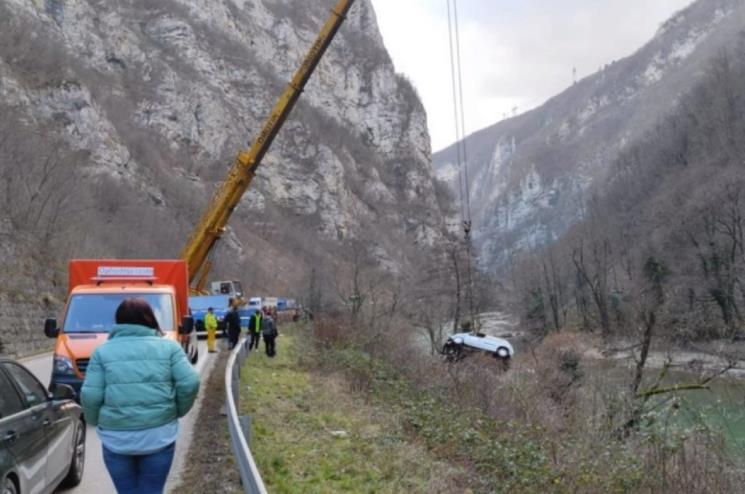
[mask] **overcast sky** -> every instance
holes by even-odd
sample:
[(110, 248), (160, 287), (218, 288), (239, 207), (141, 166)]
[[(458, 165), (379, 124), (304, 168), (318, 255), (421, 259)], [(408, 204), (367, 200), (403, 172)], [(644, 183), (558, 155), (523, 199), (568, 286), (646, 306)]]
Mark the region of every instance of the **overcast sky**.
[[(516, 106), (522, 112), (535, 107), (571, 85), (575, 66), (580, 78), (589, 75), (605, 64), (631, 54), (653, 36), (660, 25), (675, 12), (690, 4), (692, 0), (458, 0), (466, 123), (466, 132), (470, 133), (499, 121)], [(398, 72), (404, 73), (413, 81), (426, 107), (434, 152), (455, 142), (448, 36), (447, 0), (372, 0), (386, 45)]]

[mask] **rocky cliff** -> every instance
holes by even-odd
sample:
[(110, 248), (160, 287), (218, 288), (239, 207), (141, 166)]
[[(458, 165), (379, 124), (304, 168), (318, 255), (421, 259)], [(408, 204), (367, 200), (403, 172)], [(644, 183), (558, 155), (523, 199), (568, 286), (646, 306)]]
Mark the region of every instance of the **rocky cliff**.
[[(86, 207), (77, 209), (58, 198), (66, 209), (57, 222), (68, 226), (54, 238), (71, 255), (174, 256), (239, 149), (246, 148), (320, 29), (333, 4), (327, 0), (122, 1), (72, 0), (1, 0), (0, 5), (0, 103), (13, 125), (5, 129), (7, 149), (23, 140), (25, 149), (5, 156), (6, 170), (27, 168), (34, 179), (41, 174), (19, 157), (35, 146), (37, 156), (60, 158), (64, 176), (75, 175), (72, 196)], [(396, 73), (385, 50), (369, 0), (358, 0), (261, 168), (256, 180), (233, 217), (231, 231), (218, 251), (218, 274), (245, 277), (248, 286), (286, 291), (299, 280), (305, 264), (331, 261), (347, 239), (364, 239), (379, 258), (395, 271), (406, 263), (407, 255), (419, 246), (433, 244), (441, 236), (442, 220), (435, 198), (425, 112), (411, 84)], [(16, 221), (16, 227), (23, 230), (25, 221)]]
[[(592, 193), (601, 193), (611, 165), (619, 154), (648, 132), (677, 105), (681, 95), (689, 91), (709, 68), (712, 59), (737, 42), (739, 32), (745, 28), (745, 3), (741, 0), (699, 0), (667, 21), (650, 42), (628, 58), (610, 63), (534, 110), (491, 126), (468, 137), (469, 173), (475, 237), (480, 251), (482, 265), (498, 271), (508, 265), (516, 253), (556, 240), (584, 215)], [(434, 154), (437, 173), (457, 190), (455, 146)]]
[[(44, 288), (31, 288), (12, 267), (21, 262), (48, 265), (50, 270), (62, 274), (67, 257), (175, 257), (239, 150), (247, 148), (328, 16), (333, 3), (328, 0), (183, 0), (106, 2), (101, 0), (0, 0), (0, 172), (3, 236), (14, 249), (4, 251), (3, 262), (11, 268), (1, 277), (5, 290), (26, 297), (54, 285), (37, 280)], [(214, 275), (242, 279), (251, 293), (302, 295), (312, 268), (332, 270), (351, 257), (350, 243), (362, 244), (380, 265), (393, 272), (403, 270), (420, 249), (433, 245), (442, 237), (443, 221), (435, 196), (425, 112), (410, 82), (396, 74), (382, 42), (370, 0), (358, 0), (268, 155), (250, 189), (233, 215), (230, 229), (216, 251)], [(55, 275), (57, 288), (64, 286), (64, 275)]]

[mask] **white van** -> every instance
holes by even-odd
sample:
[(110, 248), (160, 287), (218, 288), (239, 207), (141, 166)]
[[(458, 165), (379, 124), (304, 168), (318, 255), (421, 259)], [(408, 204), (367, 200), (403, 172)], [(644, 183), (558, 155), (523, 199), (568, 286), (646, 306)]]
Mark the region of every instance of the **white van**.
[(261, 310), (262, 306), (262, 298), (260, 297), (250, 297), (248, 305), (248, 309), (252, 309), (256, 311), (257, 311)]

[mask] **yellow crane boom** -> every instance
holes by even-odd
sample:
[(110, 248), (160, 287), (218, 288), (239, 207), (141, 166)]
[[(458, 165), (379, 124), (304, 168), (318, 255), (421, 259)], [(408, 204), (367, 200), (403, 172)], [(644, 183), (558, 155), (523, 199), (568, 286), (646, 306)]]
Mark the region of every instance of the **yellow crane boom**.
[(344, 20), (355, 0), (339, 0), (327, 21), (265, 123), (261, 131), (249, 150), (240, 152), (234, 162), (224, 182), (218, 189), (206, 211), (193, 230), (181, 252), (180, 258), (186, 261), (188, 266), (189, 283), (193, 285), (196, 279), (196, 290), (202, 290), (210, 268), (208, 257), (224, 230), (229, 218), (253, 179), (262, 160), (295, 104), (316, 67)]

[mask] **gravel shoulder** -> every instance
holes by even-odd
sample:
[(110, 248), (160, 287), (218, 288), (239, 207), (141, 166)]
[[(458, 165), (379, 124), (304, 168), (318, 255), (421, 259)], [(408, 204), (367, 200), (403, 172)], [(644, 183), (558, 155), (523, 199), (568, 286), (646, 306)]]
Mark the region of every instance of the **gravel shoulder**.
[(173, 476), (167, 487), (167, 492), (182, 494), (223, 493), (243, 493), (240, 479), (231, 448), (226, 418), (222, 411), (224, 403), (225, 390), (224, 377), (228, 354), (227, 350), (222, 350), (215, 355), (214, 364), (202, 385), (200, 404), (191, 432), (188, 451), (181, 455), (181, 471)]

